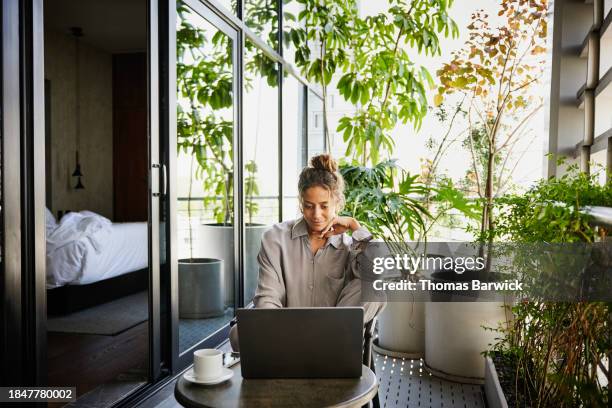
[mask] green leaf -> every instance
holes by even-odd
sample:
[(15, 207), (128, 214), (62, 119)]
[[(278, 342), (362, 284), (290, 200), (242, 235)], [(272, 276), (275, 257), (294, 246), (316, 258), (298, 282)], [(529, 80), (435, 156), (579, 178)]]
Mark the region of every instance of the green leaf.
[(427, 82), (431, 90), (435, 88), (435, 84), (429, 72), (425, 67), (421, 67), (420, 70), (421, 78), (424, 78)]
[(351, 94), (351, 102), (352, 104), (356, 104), (359, 100), (360, 94), (360, 84), (357, 82), (356, 81), (353, 85), (352, 91)]
[(361, 93), (361, 103), (362, 105), (366, 105), (370, 99), (370, 88), (366, 86), (364, 86)]

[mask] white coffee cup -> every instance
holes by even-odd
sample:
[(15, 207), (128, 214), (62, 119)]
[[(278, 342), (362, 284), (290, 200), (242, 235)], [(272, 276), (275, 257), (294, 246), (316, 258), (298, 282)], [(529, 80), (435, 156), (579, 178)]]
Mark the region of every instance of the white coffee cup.
[(222, 374), (223, 365), (222, 360), (222, 351), (215, 349), (201, 349), (194, 352), (194, 365), (193, 372), (196, 379), (204, 381), (214, 379), (220, 377)]

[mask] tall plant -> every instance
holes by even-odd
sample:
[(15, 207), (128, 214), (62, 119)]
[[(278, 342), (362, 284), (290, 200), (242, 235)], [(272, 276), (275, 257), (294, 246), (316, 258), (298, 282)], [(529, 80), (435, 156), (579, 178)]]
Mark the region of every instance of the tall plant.
[[(218, 221), (231, 222), (232, 213), (233, 181), (233, 131), (232, 114), (227, 112), (233, 105), (232, 46), (228, 38), (220, 32), (210, 33), (192, 23), (193, 15), (188, 7), (179, 2), (177, 6), (177, 126), (177, 150), (191, 156), (187, 208), (189, 224), (189, 238), (190, 258), (193, 258), (192, 213), (193, 176), (202, 181), (204, 191), (213, 193), (204, 197), (204, 207), (213, 206), (213, 212)], [(223, 200), (216, 200), (219, 195), (223, 196)]]
[(214, 196), (204, 199), (216, 203), (214, 211), (216, 217), (221, 216), (224, 222), (230, 222), (232, 213), (231, 208), (233, 165), (233, 151), (232, 147), (233, 129), (232, 116), (223, 111), (233, 106), (232, 49), (228, 37), (219, 32), (213, 35), (194, 25), (189, 21), (190, 10), (184, 5), (179, 5), (177, 9), (179, 17), (177, 31), (177, 88), (178, 92), (177, 121), (178, 150), (194, 156), (198, 165), (195, 175), (203, 182), (204, 191), (212, 191), (225, 197), (219, 204)]
[[(206, 195), (203, 200), (204, 208), (212, 208), (215, 220), (219, 223), (233, 224), (233, 185), (234, 181), (233, 158), (233, 135), (234, 131), (233, 114), (233, 75), (232, 44), (229, 38), (220, 31), (210, 32), (193, 24), (192, 13), (188, 7), (179, 2), (177, 6), (177, 89), (178, 93), (177, 122), (178, 150), (192, 156), (187, 207), (190, 224), (192, 203), (191, 197), (193, 176), (200, 180)], [(248, 58), (245, 67), (244, 85), (247, 90), (253, 88), (255, 79), (262, 77), (272, 86), (277, 86), (278, 66), (264, 55), (262, 51), (247, 40), (245, 47)], [(262, 36), (264, 28), (270, 25), (271, 30), (268, 34), (272, 40), (276, 37), (277, 29), (275, 21), (275, 1), (265, 1), (265, 7), (258, 9), (255, 3), (249, 2), (247, 24)], [(257, 183), (257, 166), (251, 161), (245, 165), (246, 178), (246, 207), (249, 220), (256, 214), (259, 206), (253, 201), (259, 190)], [(190, 242), (192, 230), (189, 226)]]
[(498, 14), (503, 23), (497, 28), (490, 27), (488, 16), (483, 10), (475, 12), (468, 27), (469, 39), (461, 49), (454, 52), (450, 62), (444, 64), (437, 74), (441, 83), (435, 98), (436, 104), (440, 104), (448, 94), (459, 94), (463, 102), (463, 110), (467, 111), (468, 130), (466, 144), (471, 154), (473, 176), (477, 194), (483, 202), (480, 226), (480, 236), (488, 235), (495, 228), (492, 210), (494, 198), (504, 187), (512, 170), (509, 160), (528, 123), (543, 105), (533, 86), (540, 80), (543, 70), (547, 28), (547, 0), (501, 0)]
[(347, 61), (347, 51), (353, 34), (351, 24), (357, 17), (358, 13), (356, 1), (352, 0), (296, 0), (304, 9), (296, 16), (288, 15), (290, 19), (297, 20), (297, 24), (292, 27), (285, 33), (285, 37), (294, 43), (295, 50), (295, 62), (307, 79), (321, 85), (323, 100), (323, 128), (327, 149), (331, 146), (329, 134), (328, 107), (328, 88), (334, 76)]
[(327, 90), (335, 75), (339, 75), (337, 87), (341, 95), (356, 107), (355, 113), (341, 117), (337, 130), (342, 133), (347, 146), (346, 155), (360, 161), (361, 165), (376, 164), (381, 160), (381, 154), (391, 153), (394, 146), (391, 132), (399, 122), (411, 122), (418, 128), (427, 112), (426, 85), (433, 86), (432, 78), (425, 68), (416, 66), (408, 48), (430, 55), (440, 54), (439, 34), (457, 36), (457, 26), (447, 13), (453, 0), (388, 0), (386, 12), (361, 18), (356, 0), (297, 0), (304, 8), (297, 18), (302, 24), (291, 28), (286, 35), (296, 48), (296, 63), (306, 78), (322, 85), (323, 101), (324, 131), (329, 147), (329, 138)]
[(447, 221), (452, 225), (455, 219), (451, 214), (456, 210), (466, 219), (477, 221), (480, 219), (480, 205), (475, 202), (460, 189), (456, 187), (452, 179), (441, 169), (441, 165), (448, 159), (447, 153), (450, 147), (460, 139), (465, 130), (455, 133), (455, 126), (467, 113), (462, 109), (463, 100), (451, 106), (441, 105), (436, 108), (434, 112), (439, 124), (447, 126), (439, 138), (432, 137), (426, 142), (426, 146), (433, 154), (432, 159), (422, 159), (420, 179), (426, 188), (423, 198), (424, 206), (432, 213), (432, 217), (426, 220), (426, 228), (423, 234), (425, 238), (441, 221)]

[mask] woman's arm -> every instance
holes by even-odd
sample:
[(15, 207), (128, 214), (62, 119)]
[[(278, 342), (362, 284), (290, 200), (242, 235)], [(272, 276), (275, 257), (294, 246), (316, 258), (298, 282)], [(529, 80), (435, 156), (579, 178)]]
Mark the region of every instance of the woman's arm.
[[(255, 308), (283, 308), (286, 304), (286, 292), (284, 282), (282, 278), (282, 271), (280, 265), (272, 262), (272, 259), (279, 260), (280, 256), (279, 252), (280, 248), (274, 244), (271, 238), (271, 233), (268, 229), (262, 236), (261, 248), (257, 258), (259, 266), (258, 285), (253, 300)], [(238, 324), (233, 324), (230, 330), (229, 338), (231, 346), (233, 350), (239, 352)]]
[(281, 259), (280, 252), (280, 246), (273, 243), (270, 238), (270, 231), (267, 231), (262, 238), (261, 248), (257, 258), (259, 266), (258, 284), (253, 301), (256, 308), (281, 308), (286, 306), (286, 291), (281, 268), (277, 260)]

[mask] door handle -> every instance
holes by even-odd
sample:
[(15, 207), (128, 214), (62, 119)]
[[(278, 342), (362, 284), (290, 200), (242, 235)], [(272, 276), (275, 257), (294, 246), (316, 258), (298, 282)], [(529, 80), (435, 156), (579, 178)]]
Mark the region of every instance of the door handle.
[(162, 193), (165, 197), (167, 194), (167, 168), (165, 164), (162, 164), (161, 167), (163, 174), (163, 179), (162, 177), (163, 183)]
[(159, 189), (159, 170), (161, 166), (155, 163), (151, 165), (151, 186), (152, 196), (154, 197), (158, 197), (160, 196)]
[(150, 166), (155, 169), (160, 169), (162, 173), (162, 183), (163, 183), (160, 189), (161, 193), (153, 193), (153, 197), (158, 197), (161, 195), (165, 196), (167, 191), (168, 191), (168, 172), (165, 164), (158, 164), (156, 163)]

